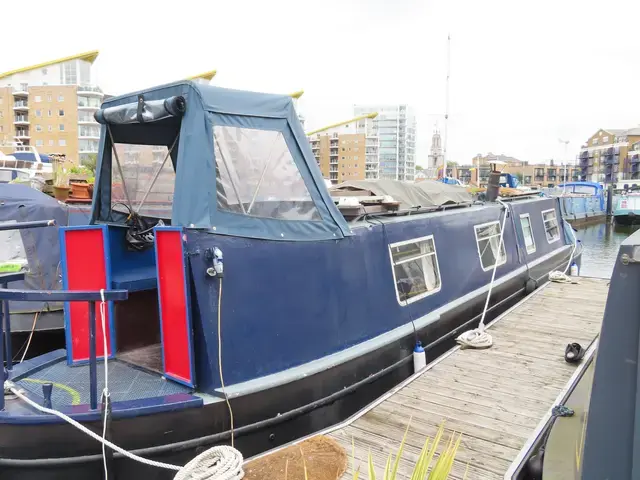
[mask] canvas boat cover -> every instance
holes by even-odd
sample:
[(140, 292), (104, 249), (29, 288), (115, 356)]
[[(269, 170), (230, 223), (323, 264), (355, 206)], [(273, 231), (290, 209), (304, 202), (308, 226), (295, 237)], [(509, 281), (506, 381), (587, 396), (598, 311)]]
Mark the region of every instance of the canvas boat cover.
[[(58, 226), (67, 225), (68, 217), (66, 206), (53, 198), (35, 189), (19, 184), (0, 184), (0, 222), (22, 222), (54, 219), (57, 226), (19, 230), (0, 231), (0, 241), (4, 247), (0, 251), (0, 265), (24, 263), (25, 281), (9, 283), (8, 288), (35, 290), (52, 290), (61, 289), (60, 256), (58, 233)], [(11, 313), (20, 313), (53, 310), (61, 310), (62, 304), (11, 301)]]
[[(143, 215), (169, 220), (172, 225), (209, 230), (218, 234), (288, 241), (334, 240), (353, 234), (330, 196), (290, 96), (233, 90), (183, 81), (108, 99), (97, 114), (97, 118), (106, 112), (133, 112), (133, 106), (144, 102), (150, 113), (154, 105), (166, 105), (170, 99), (180, 97), (184, 103), (184, 115), (143, 115), (136, 121), (125, 115), (130, 123), (110, 121), (102, 127), (92, 222), (120, 222), (121, 203), (129, 203)], [(116, 154), (120, 156), (122, 173), (117, 165)], [(164, 163), (167, 153), (171, 159)]]
[(415, 183), (409, 183), (393, 180), (381, 179), (383, 180), (362, 180), (345, 182), (335, 186), (331, 190), (333, 197), (337, 196), (340, 190), (368, 190), (375, 196), (391, 196), (396, 201), (400, 202), (400, 210), (419, 207), (423, 208), (436, 207), (455, 204), (472, 203), (472, 196), (462, 187), (431, 180), (426, 180)]

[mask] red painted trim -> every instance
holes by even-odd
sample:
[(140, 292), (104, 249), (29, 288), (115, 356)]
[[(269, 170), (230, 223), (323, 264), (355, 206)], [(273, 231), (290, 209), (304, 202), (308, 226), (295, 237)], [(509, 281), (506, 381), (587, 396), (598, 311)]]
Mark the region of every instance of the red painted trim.
[[(107, 289), (107, 267), (106, 262), (104, 230), (99, 227), (94, 229), (64, 230), (66, 273), (66, 284), (68, 290), (94, 290)], [(68, 307), (69, 311), (69, 321), (71, 345), (71, 359), (73, 363), (89, 360), (89, 304), (85, 302), (71, 302)], [(102, 326), (99, 308), (99, 303), (96, 303), (96, 351), (97, 357), (103, 357)], [(111, 356), (111, 344), (109, 324), (109, 309), (105, 307), (108, 349)]]
[(186, 280), (182, 238), (182, 232), (178, 230), (166, 230), (156, 229), (155, 237), (158, 275), (158, 288), (160, 311), (161, 330), (163, 345), (164, 372), (169, 377), (193, 385), (190, 356), (191, 352), (188, 310), (188, 304), (186, 296)]

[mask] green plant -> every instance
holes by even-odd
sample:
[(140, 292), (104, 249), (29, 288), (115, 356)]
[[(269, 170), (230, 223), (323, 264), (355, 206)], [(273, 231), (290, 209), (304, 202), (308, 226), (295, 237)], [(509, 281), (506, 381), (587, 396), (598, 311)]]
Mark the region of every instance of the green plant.
[(74, 165), (69, 171), (69, 173), (77, 175), (93, 175), (94, 172), (89, 168), (87, 166), (81, 165)]
[[(430, 469), (431, 464), (434, 458), (435, 454), (444, 434), (444, 422), (440, 426), (432, 442), (428, 436), (426, 439), (411, 475), (411, 480), (444, 480), (448, 479), (453, 466), (454, 460), (461, 442), (461, 434), (452, 433), (451, 437), (447, 446), (439, 455), (435, 465)], [(406, 430), (398, 450), (395, 456), (389, 454), (384, 471), (383, 480), (396, 480), (398, 470), (410, 424), (410, 421)], [(369, 452), (368, 461), (368, 480), (376, 480), (375, 468), (371, 454)], [(358, 480), (360, 473), (359, 468), (353, 470), (353, 480)], [(353, 467), (355, 467), (355, 447), (352, 439), (352, 447)], [(465, 471), (464, 479), (467, 476)]]
[(96, 168), (97, 164), (97, 154), (88, 154), (84, 160), (82, 162), (83, 166), (89, 170), (91, 174), (95, 175)]

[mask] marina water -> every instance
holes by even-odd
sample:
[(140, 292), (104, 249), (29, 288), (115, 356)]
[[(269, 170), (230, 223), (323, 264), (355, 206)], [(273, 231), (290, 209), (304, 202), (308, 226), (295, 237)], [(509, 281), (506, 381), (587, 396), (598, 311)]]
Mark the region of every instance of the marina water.
[(638, 226), (628, 226), (616, 225), (609, 222), (577, 227), (577, 236), (584, 246), (580, 275), (604, 278), (611, 278), (615, 260), (621, 243), (630, 235), (640, 227)]

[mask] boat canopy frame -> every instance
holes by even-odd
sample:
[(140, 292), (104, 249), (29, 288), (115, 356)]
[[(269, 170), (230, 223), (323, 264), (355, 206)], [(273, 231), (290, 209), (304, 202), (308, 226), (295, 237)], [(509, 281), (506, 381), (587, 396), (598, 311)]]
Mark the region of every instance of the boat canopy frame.
[[(177, 226), (205, 229), (220, 234), (276, 240), (302, 241), (336, 239), (352, 235), (348, 225), (331, 198), (300, 123), (291, 96), (240, 91), (182, 81), (109, 99), (95, 115), (102, 125), (91, 223), (121, 223), (125, 217), (112, 211), (112, 169), (118, 165), (111, 145), (119, 143), (171, 147), (170, 154), (175, 177), (170, 223)], [(289, 185), (297, 187), (296, 199), (283, 201), (273, 197)], [(270, 196), (263, 198), (266, 208), (256, 207), (256, 195), (269, 182)], [(183, 101), (182, 110), (174, 107)], [(245, 192), (237, 192), (240, 184)], [(261, 163), (254, 160), (261, 156)]]

